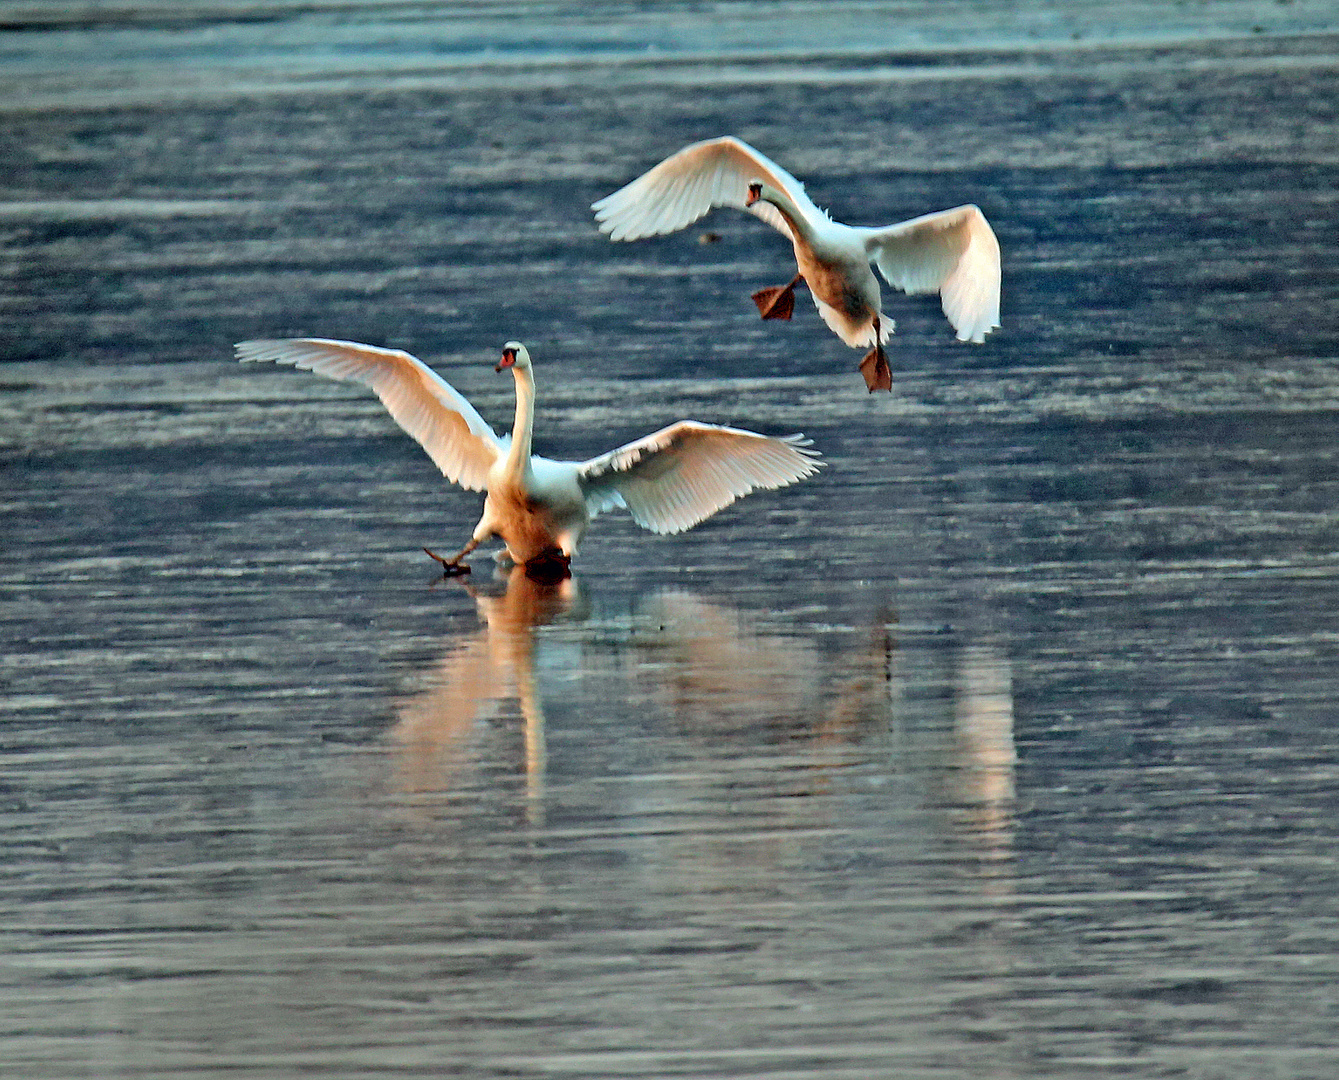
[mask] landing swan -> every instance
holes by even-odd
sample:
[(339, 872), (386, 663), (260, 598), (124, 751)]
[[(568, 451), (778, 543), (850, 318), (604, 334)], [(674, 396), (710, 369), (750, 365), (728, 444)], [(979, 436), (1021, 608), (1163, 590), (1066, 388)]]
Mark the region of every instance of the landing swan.
[(522, 343), (507, 341), (495, 370), (511, 369), (515, 380), (516, 410), (512, 435), (499, 437), (464, 397), (417, 358), (405, 352), (346, 341), (312, 338), (245, 341), (234, 346), (239, 361), (269, 361), (296, 366), (338, 380), (359, 382), (374, 390), (397, 423), (423, 447), (447, 478), (467, 490), (486, 491), (483, 514), (468, 543), (451, 559), (433, 554), (449, 575), (469, 572), (462, 559), (489, 537), (500, 537), (512, 562), (538, 570), (566, 568), (590, 519), (603, 510), (624, 506), (639, 525), (659, 535), (685, 531), (756, 488), (775, 489), (812, 475), (823, 463), (801, 435), (774, 438), (743, 430), (684, 420), (585, 462), (556, 461), (531, 454), (535, 388), (530, 355)]
[(997, 239), (979, 208), (970, 204), (882, 227), (852, 227), (833, 220), (812, 202), (797, 179), (743, 141), (729, 135), (686, 146), (622, 188), (592, 204), (600, 229), (618, 242), (681, 230), (717, 206), (742, 207), (791, 239), (799, 271), (789, 284), (761, 290), (752, 295), (764, 319), (790, 319), (797, 283), (807, 283), (822, 319), (851, 347), (873, 346), (859, 365), (870, 390), (891, 390), (891, 373), (883, 346), (894, 326), (882, 313), (879, 283), (870, 266), (875, 264), (889, 284), (910, 294), (940, 292), (943, 310), (960, 340), (979, 343), (999, 324), (1000, 252)]

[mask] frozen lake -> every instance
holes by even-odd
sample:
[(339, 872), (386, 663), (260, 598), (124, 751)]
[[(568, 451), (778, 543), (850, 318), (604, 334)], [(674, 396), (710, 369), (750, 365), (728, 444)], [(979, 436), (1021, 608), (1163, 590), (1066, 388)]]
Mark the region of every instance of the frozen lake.
[[(1339, 32), (1329, 3), (861, 4), (218, 3), (0, 7), (0, 499), (0, 808), (0, 1057), (5, 1077), (804, 1078), (1326, 1080), (1339, 1072), (1339, 823)], [(794, 488), (750, 496), (682, 537), (652, 537), (619, 512), (596, 519), (563, 585), (492, 575), (440, 582), (420, 548), (463, 544), (481, 498), (450, 488), (368, 391), (230, 357), (234, 340), (326, 335), (406, 348), (433, 365), (503, 430), (512, 422), (511, 380), (492, 371), (502, 341), (521, 338), (536, 356), (538, 452), (582, 459), (681, 417), (812, 437), (830, 466)], [(748, 294), (793, 272), (787, 244), (747, 215), (723, 210), (675, 236), (615, 246), (597, 232), (587, 206), (687, 142), (736, 133), (796, 173), (838, 219), (879, 224), (970, 201), (982, 206), (1004, 248), (1004, 327), (979, 347), (957, 343), (932, 298), (891, 295), (893, 395), (867, 396), (855, 362), (801, 295), (791, 324), (760, 322)]]

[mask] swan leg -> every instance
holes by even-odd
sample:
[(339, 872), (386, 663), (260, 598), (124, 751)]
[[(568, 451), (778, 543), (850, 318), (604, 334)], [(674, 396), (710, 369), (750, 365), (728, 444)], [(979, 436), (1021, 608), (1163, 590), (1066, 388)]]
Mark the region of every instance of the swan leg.
[(794, 304), (794, 287), (803, 280), (803, 274), (797, 274), (788, 285), (765, 288), (753, 293), (752, 298), (760, 312), (761, 318), (765, 320), (776, 319), (789, 320), (792, 316)]
[(430, 557), (442, 564), (444, 576), (460, 576), (471, 572), (469, 565), (459, 562), (477, 547), (480, 541), (472, 538), (457, 555), (449, 559), (439, 555), (425, 547), (423, 549)]
[(858, 367), (865, 379), (869, 393), (879, 390), (892, 391), (892, 382), (891, 369), (884, 349), (880, 341), (881, 333), (880, 319), (876, 316), (873, 322), (875, 345), (865, 356)]

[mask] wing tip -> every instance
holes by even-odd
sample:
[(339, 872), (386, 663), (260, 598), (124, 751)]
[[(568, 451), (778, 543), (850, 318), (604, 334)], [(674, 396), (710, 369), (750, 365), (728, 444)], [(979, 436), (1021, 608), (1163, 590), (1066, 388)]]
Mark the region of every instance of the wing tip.
[(985, 342), (986, 338), (1001, 327), (1002, 323), (996, 322), (982, 328), (969, 329), (965, 328), (959, 329), (956, 334), (957, 340), (974, 344), (981, 344)]
[[(813, 440), (802, 433), (794, 433), (789, 435), (776, 437), (777, 441), (784, 443), (805, 459), (805, 464), (815, 470), (819, 468), (826, 467), (827, 463), (823, 458), (821, 452), (814, 448)], [(812, 475), (812, 472), (807, 472), (803, 475)]]
[(233, 344), (234, 358), (240, 363), (257, 362), (277, 362), (281, 360), (281, 351), (292, 342), (281, 339), (249, 339)]

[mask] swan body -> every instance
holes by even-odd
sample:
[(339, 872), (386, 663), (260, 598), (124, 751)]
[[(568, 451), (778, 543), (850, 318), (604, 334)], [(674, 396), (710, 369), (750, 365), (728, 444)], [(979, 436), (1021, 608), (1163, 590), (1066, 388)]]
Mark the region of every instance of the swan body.
[(512, 434), (499, 437), (463, 396), (421, 361), (406, 352), (340, 340), (309, 338), (247, 341), (234, 346), (239, 360), (288, 364), (336, 379), (362, 383), (374, 390), (397, 423), (422, 446), (447, 479), (468, 490), (486, 491), (482, 517), (462, 551), (449, 560), (432, 554), (451, 573), (468, 572), (461, 560), (487, 538), (500, 537), (511, 562), (529, 567), (557, 564), (565, 569), (592, 517), (605, 510), (624, 506), (640, 526), (659, 534), (684, 531), (755, 489), (776, 489), (812, 475), (823, 463), (801, 435), (775, 438), (743, 430), (685, 420), (584, 462), (556, 461), (532, 454), (535, 389), (531, 357), (521, 342), (506, 342), (496, 371), (512, 370), (516, 391), (516, 413)]
[(993, 231), (979, 208), (970, 204), (882, 227), (854, 227), (836, 221), (813, 203), (798, 180), (744, 141), (729, 135), (686, 146), (617, 191), (592, 204), (600, 229), (614, 240), (632, 240), (682, 229), (719, 205), (748, 210), (792, 241), (799, 274), (789, 284), (753, 294), (763, 318), (790, 318), (795, 284), (806, 282), (822, 319), (848, 346), (872, 347), (861, 366), (870, 390), (891, 388), (891, 378), (883, 348), (895, 324), (881, 312), (881, 291), (872, 264), (891, 285), (910, 294), (939, 292), (944, 312), (960, 340), (980, 343), (999, 323), (1000, 249)]

